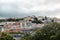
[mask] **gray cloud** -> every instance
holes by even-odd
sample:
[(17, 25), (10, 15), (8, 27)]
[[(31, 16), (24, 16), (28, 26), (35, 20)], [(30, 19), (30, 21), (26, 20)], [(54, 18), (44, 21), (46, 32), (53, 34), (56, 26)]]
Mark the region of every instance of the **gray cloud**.
[[(60, 13), (60, 0), (0, 0), (0, 16), (7, 16), (7, 17), (11, 17), (11, 16), (26, 16), (26, 15), (37, 15), (38, 16), (38, 15), (42, 15), (42, 16), (57, 16), (58, 17)], [(8, 16), (9, 15), (9, 16)]]

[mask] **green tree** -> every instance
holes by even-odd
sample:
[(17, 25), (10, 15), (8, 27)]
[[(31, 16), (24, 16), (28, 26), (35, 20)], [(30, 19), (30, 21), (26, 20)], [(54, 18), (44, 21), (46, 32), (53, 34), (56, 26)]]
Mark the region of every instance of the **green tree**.
[[(27, 35), (27, 39), (32, 40), (60, 40), (60, 24), (58, 23), (50, 23), (46, 25), (40, 29), (36, 30), (34, 34), (32, 32), (33, 36), (32, 35), (28, 35), (31, 37), (29, 39)], [(24, 40), (26, 40), (25, 37)]]
[(16, 39), (12, 39), (14, 38), (10, 36), (6, 33), (0, 33), (0, 40), (14, 40)]
[(31, 22), (34, 23), (38, 24), (43, 23), (42, 21), (38, 20), (39, 19), (35, 17), (33, 21)]
[(47, 20), (47, 17), (45, 15), (45, 20)]
[(31, 40), (31, 38), (30, 34), (28, 34), (26, 35), (19, 40)]

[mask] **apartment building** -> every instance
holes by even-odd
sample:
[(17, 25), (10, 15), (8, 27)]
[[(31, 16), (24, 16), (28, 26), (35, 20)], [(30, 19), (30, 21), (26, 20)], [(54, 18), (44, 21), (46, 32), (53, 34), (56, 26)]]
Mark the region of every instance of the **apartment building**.
[(4, 22), (0, 23), (1, 27), (0, 28), (2, 32), (2, 27), (4, 29), (3, 32), (19, 32), (23, 30), (28, 29), (28, 30), (32, 27), (32, 23), (27, 21), (22, 21), (18, 22)]
[(40, 27), (44, 26), (44, 23), (49, 22), (51, 22), (51, 20), (53, 19), (49, 18), (46, 20), (41, 20), (45, 17), (36, 17), (43, 22), (44, 22), (43, 24), (39, 24), (33, 23), (30, 21), (28, 21), (34, 18), (35, 17), (29, 17), (31, 16), (24, 18), (24, 20), (20, 20), (19, 22), (1, 22), (0, 25), (0, 31), (3, 32), (22, 32), (24, 30), (29, 30), (38, 28), (42, 28)]

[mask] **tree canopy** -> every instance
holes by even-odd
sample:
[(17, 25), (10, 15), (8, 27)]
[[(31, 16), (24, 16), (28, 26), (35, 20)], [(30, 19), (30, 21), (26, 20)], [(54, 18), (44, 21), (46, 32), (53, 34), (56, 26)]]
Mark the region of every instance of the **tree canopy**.
[(34, 23), (39, 24), (44, 23), (40, 20), (37, 19), (39, 18), (33, 18), (35, 19), (31, 22)]
[(6, 33), (0, 33), (0, 40), (14, 40), (16, 39), (12, 39), (14, 38), (10, 36)]
[(31, 40), (60, 40), (60, 24), (58, 23), (53, 22), (55, 23), (50, 23), (46, 25), (40, 29), (39, 29), (35, 31), (33, 31), (35, 32), (31, 34), (33, 35), (31, 35), (26, 36), (20, 39), (24, 40), (28, 40), (26, 39)]

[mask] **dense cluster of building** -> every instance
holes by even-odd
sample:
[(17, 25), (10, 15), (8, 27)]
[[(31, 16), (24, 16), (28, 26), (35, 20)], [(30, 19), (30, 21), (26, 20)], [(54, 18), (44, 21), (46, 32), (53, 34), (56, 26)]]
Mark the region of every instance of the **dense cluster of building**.
[[(38, 17), (32, 16), (34, 17), (27, 16), (29, 17), (25, 17), (24, 20), (16, 21), (12, 22), (14, 21), (1, 22), (0, 23), (0, 32), (23, 32), (25, 30), (33, 30), (37, 28), (41, 28), (43, 26), (47, 23), (55, 21), (52, 19), (54, 18), (44, 17), (40, 16)], [(36, 18), (41, 21), (43, 22), (41, 23), (35, 24), (37, 23), (32, 23), (33, 20), (34, 22), (34, 18)], [(0, 18), (0, 20), (1, 20), (1, 19)]]

